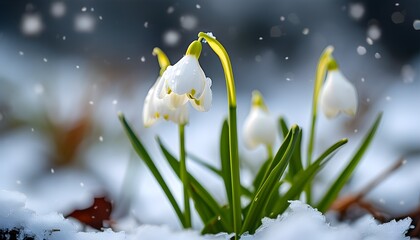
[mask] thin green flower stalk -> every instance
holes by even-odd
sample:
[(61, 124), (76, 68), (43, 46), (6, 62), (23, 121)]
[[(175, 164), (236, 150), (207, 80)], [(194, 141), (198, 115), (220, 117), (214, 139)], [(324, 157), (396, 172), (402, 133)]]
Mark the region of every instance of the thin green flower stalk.
[[(180, 160), (179, 158), (180, 164), (180, 175), (181, 181), (183, 185), (184, 212), (183, 211), (184, 219), (184, 228), (192, 228), (191, 219), (190, 197), (189, 190), (189, 184), (187, 168), (186, 162), (185, 139), (185, 129), (186, 121), (178, 123), (179, 132)], [(153, 48), (153, 55), (157, 56), (160, 68), (160, 78), (171, 63), (165, 53), (159, 48)], [(199, 56), (200, 52), (201, 52), (201, 48), (195, 50), (198, 50), (198, 55), (195, 52), (195, 56)], [(187, 54), (190, 49), (188, 47)]]
[[(312, 158), (314, 146), (315, 132), (316, 127), (318, 102), (319, 98), (319, 94), (325, 78), (327, 71), (329, 63), (333, 60), (332, 53), (334, 49), (332, 46), (328, 46), (323, 52), (319, 60), (317, 68), (315, 81), (314, 86), (312, 105), (312, 115), (310, 132), (310, 136), (307, 151), (307, 157), (306, 166), (309, 166), (312, 162)], [(306, 190), (306, 200), (309, 205), (312, 201), (311, 187), (309, 183)]]
[(235, 237), (237, 239), (242, 226), (241, 203), (240, 173), (238, 151), (236, 105), (236, 96), (234, 80), (232, 68), (229, 56), (222, 44), (213, 37), (205, 33), (201, 32), (198, 34), (199, 40), (205, 39), (206, 41), (219, 58), (223, 68), (226, 82), (229, 110), (228, 116), (229, 136), (229, 144), (230, 162), (232, 193), (232, 200), (231, 207), (232, 209)]
[(184, 209), (185, 227), (186, 228), (190, 228), (192, 227), (191, 220), (190, 197), (189, 190), (189, 182), (187, 168), (186, 163), (185, 142), (185, 124), (179, 124), (179, 130), (180, 152), (180, 176), (183, 186)]
[[(184, 210), (185, 224), (186, 228), (192, 228), (191, 221), (191, 214), (190, 201), (189, 186), (189, 182), (186, 162), (185, 143), (185, 124), (179, 124), (179, 130), (180, 152), (180, 176), (183, 186)], [(201, 53), (202, 48), (201, 43), (197, 41), (193, 41), (188, 48), (185, 55), (193, 55), (198, 59)]]
[(329, 63), (332, 59), (332, 53), (334, 49), (332, 46), (328, 46), (323, 52), (319, 60), (316, 75), (314, 86), (312, 105), (312, 116), (311, 127), (310, 138), (308, 146), (307, 161), (308, 166), (312, 161), (312, 157), (314, 145), (315, 132), (315, 128), (317, 117), (317, 112), (319, 96), (320, 91), (325, 78)]

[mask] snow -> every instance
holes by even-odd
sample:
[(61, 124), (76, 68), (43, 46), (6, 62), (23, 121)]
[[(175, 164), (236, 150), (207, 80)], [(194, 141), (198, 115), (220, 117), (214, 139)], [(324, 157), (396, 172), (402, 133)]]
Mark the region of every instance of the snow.
[(416, 30), (420, 30), (420, 20), (414, 20), (413, 24), (413, 28)]
[[(172, 230), (169, 226), (143, 225), (126, 232), (115, 232), (110, 229), (106, 229), (102, 232), (81, 232), (80, 225), (72, 220), (65, 219), (62, 214), (54, 212), (46, 214), (39, 214), (26, 207), (26, 196), (18, 192), (0, 190), (0, 229), (4, 231), (17, 230), (21, 233), (36, 239), (63, 240), (93, 240), (100, 239), (105, 240), (110, 239), (114, 240), (157, 239), (168, 239), (172, 240), (191, 239), (197, 240), (212, 239), (230, 239), (233, 234), (222, 233), (214, 235), (201, 235), (197, 230)], [(264, 218), (262, 226), (256, 231), (255, 235), (244, 234), (242, 238), (248, 240), (261, 239), (287, 239), (291, 240), (298, 239), (337, 239), (352, 240), (356, 239), (365, 240), (386, 239), (390, 240), (407, 239), (405, 232), (409, 229), (411, 222), (409, 218), (398, 221), (393, 221), (383, 224), (379, 224), (370, 216), (365, 216), (351, 224), (343, 223), (335, 224), (334, 218), (331, 224), (327, 218), (315, 209), (299, 201), (291, 201), (289, 209), (283, 214), (274, 219)]]
[(407, 218), (399, 221), (393, 221), (383, 224), (379, 224), (370, 216), (366, 216), (351, 224), (341, 223), (334, 225), (330, 224), (325, 216), (308, 205), (297, 201), (292, 201), (288, 211), (276, 219), (263, 218), (263, 225), (257, 231), (255, 235), (251, 236), (247, 236), (243, 238), (248, 240), (257, 239), (261, 240), (270, 239), (286, 239), (290, 240), (307, 239), (320, 239), (327, 240), (331, 239), (352, 240), (358, 239), (362, 240), (386, 239), (390, 240), (405, 239), (410, 239), (404, 235), (410, 226), (411, 220)]

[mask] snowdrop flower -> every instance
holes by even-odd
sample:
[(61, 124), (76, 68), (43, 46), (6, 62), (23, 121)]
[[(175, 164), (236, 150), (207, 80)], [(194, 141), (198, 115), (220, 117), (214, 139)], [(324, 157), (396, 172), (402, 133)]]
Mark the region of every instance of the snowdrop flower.
[[(173, 108), (167, 103), (173, 101), (184, 101), (180, 96), (178, 96), (174, 93), (170, 93), (165, 95), (161, 97), (163, 89), (164, 82), (161, 76), (159, 76), (154, 84), (148, 92), (144, 102), (143, 113), (143, 122), (146, 127), (149, 127), (155, 123), (158, 119), (162, 118), (173, 122), (179, 124), (186, 124), (188, 121), (188, 110), (187, 105), (183, 104), (176, 108)], [(162, 75), (170, 64), (169, 60), (165, 54), (158, 48), (153, 49), (153, 54), (157, 56), (159, 64), (161, 68), (160, 75)]]
[(207, 111), (211, 108), (212, 96), (211, 85), (212, 83), (210, 78), (206, 77), (198, 61), (198, 58), (201, 52), (201, 43), (198, 41), (194, 41), (189, 47), (185, 56), (172, 66), (168, 66), (168, 67), (162, 76), (162, 80), (164, 83), (163, 88), (159, 96), (161, 98), (169, 97), (167, 103), (169, 107), (175, 109), (185, 104), (188, 100), (194, 108), (199, 111)]
[(250, 113), (246, 118), (243, 130), (243, 135), (245, 142), (246, 146), (251, 149), (255, 148), (261, 144), (263, 144), (269, 147), (272, 147), (275, 141), (277, 132), (275, 119), (272, 117), (268, 111), (268, 109), (264, 103), (261, 93), (257, 91), (253, 91), (252, 96), (252, 104)]
[(143, 111), (143, 122), (146, 127), (149, 127), (155, 123), (158, 119), (162, 118), (166, 120), (169, 120), (175, 123), (180, 124), (186, 124), (188, 121), (188, 110), (187, 105), (183, 105), (177, 108), (170, 108), (168, 105), (168, 100), (169, 102), (171, 97), (169, 93), (169, 95), (162, 98), (159, 97), (159, 90), (162, 88), (163, 82), (159, 76), (155, 83), (149, 91), (145, 99)]
[(329, 71), (328, 69), (326, 80), (320, 94), (320, 102), (322, 110), (327, 117), (330, 118), (336, 117), (341, 111), (351, 116), (355, 115), (357, 111), (357, 93), (355, 88), (345, 77), (338, 68), (338, 66), (333, 59), (333, 64), (329, 66)]

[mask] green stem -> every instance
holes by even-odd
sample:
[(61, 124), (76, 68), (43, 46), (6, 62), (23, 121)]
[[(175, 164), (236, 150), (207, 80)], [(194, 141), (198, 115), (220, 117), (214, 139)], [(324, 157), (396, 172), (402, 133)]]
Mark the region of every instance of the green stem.
[(235, 236), (235, 239), (238, 239), (238, 235), (241, 229), (242, 224), (241, 205), (240, 173), (238, 151), (237, 129), (236, 112), (236, 97), (233, 73), (229, 56), (223, 46), (214, 38), (202, 32), (198, 34), (199, 39), (201, 38), (205, 39), (214, 52), (218, 55), (223, 68), (226, 82), (229, 108), (228, 124), (229, 126), (229, 142), (230, 164), (231, 174), (230, 172), (232, 191), (232, 201), (231, 205), (232, 211)]
[[(332, 46), (328, 46), (323, 52), (319, 60), (317, 68), (315, 81), (314, 86), (312, 105), (312, 117), (311, 121), (310, 136), (307, 151), (307, 158), (306, 165), (307, 167), (311, 164), (314, 146), (315, 133), (317, 116), (317, 111), (319, 95), (325, 76), (327, 71), (328, 65), (332, 58), (331, 55), (334, 49)], [(307, 199), (307, 203), (311, 203), (312, 199), (311, 194), (311, 187), (309, 183), (305, 190)]]
[(179, 129), (180, 151), (180, 177), (183, 184), (184, 202), (184, 212), (185, 224), (185, 228), (191, 228), (191, 216), (190, 205), (188, 187), (189, 186), (188, 179), (188, 174), (186, 166), (185, 142), (185, 124), (179, 124)]

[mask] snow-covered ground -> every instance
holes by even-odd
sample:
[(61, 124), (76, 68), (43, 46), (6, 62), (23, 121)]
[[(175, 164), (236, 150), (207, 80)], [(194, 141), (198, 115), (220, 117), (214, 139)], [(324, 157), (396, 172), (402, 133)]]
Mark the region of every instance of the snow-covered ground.
[[(201, 236), (196, 230), (174, 230), (164, 225), (142, 225), (126, 231), (115, 232), (107, 228), (103, 232), (83, 231), (79, 224), (70, 219), (65, 219), (62, 214), (55, 212), (44, 214), (39, 214), (26, 207), (26, 196), (20, 193), (0, 190), (0, 238), (8, 239), (7, 235), (14, 231), (18, 232), (17, 239), (23, 239), (23, 237), (31, 237), (35, 239), (62, 240), (130, 240), (141, 239), (145, 240), (160, 239), (174, 240), (187, 239), (199, 240), (204, 239), (228, 239), (233, 235), (225, 233), (221, 233), (217, 235), (209, 235)], [(294, 240), (305, 239), (313, 239), (332, 240), (336, 239), (351, 240), (397, 240), (410, 239), (404, 235), (410, 226), (411, 219), (407, 218), (399, 221), (393, 221), (383, 224), (378, 224), (372, 217), (367, 215), (353, 223), (335, 223), (334, 219), (328, 219), (319, 212), (304, 203), (297, 201), (292, 201), (288, 211), (274, 219), (263, 218), (263, 224), (254, 235), (244, 234), (242, 238), (248, 240), (259, 239), (263, 240), (282, 239)]]

